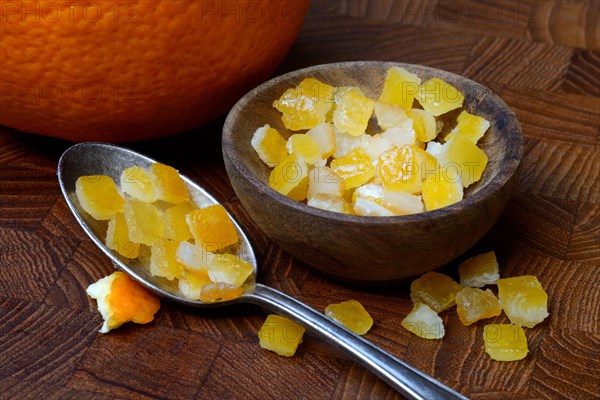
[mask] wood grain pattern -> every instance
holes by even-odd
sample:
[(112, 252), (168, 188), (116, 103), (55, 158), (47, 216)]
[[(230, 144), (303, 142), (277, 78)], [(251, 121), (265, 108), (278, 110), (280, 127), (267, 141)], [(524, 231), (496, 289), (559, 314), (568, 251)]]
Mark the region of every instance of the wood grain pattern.
[[(331, 0), (313, 2), (298, 40), (279, 68), (280, 73), (315, 64), (349, 60), (386, 60), (422, 64), (466, 75), (490, 87), (512, 107), (522, 124), (525, 141), (523, 167), (517, 193), (496, 225), (470, 251), (441, 270), (455, 277), (458, 264), (468, 256), (495, 249), (504, 276), (535, 274), (549, 293), (550, 318), (527, 332), (530, 355), (516, 364), (492, 362), (482, 349), (482, 323), (464, 328), (453, 309), (442, 314), (447, 334), (442, 341), (426, 341), (413, 336), (399, 325), (412, 306), (407, 285), (378, 290), (340, 284), (321, 275), (271, 243), (248, 216), (227, 180), (220, 149), (223, 117), (192, 132), (169, 139), (132, 144), (136, 150), (173, 165), (211, 191), (229, 209), (250, 236), (261, 264), (260, 280), (322, 310), (330, 303), (353, 298), (363, 303), (376, 322), (366, 338), (473, 399), (489, 400), (524, 399), (598, 399), (600, 391), (600, 29), (598, 22), (600, 3), (596, 0), (481, 1), (459, 0), (401, 1)], [(258, 348), (256, 333), (267, 313), (250, 305), (203, 312), (164, 302), (154, 322), (145, 326), (126, 326), (108, 335), (99, 335), (101, 320), (94, 303), (85, 293), (86, 286), (112, 271), (112, 266), (83, 233), (62, 200), (55, 175), (58, 158), (70, 143), (29, 135), (0, 126), (0, 399), (113, 399), (117, 398), (186, 399), (256, 398), (291, 399), (400, 399), (386, 384), (350, 361), (314, 334), (308, 333), (296, 357), (286, 360)], [(497, 8), (502, 12), (494, 20), (484, 14)], [(437, 14), (424, 14), (425, 7), (437, 8)], [(489, 322), (506, 322), (502, 316)], [(457, 18), (456, 7), (465, 12)]]

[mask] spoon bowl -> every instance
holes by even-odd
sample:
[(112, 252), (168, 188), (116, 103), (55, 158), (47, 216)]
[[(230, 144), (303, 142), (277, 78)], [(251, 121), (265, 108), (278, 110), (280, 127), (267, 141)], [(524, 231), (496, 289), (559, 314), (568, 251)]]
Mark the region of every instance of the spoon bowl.
[[(159, 296), (178, 303), (199, 308), (224, 306), (239, 302), (252, 303), (292, 319), (301, 324), (349, 355), (356, 361), (380, 377), (406, 397), (413, 399), (466, 399), (461, 395), (362, 338), (321, 313), (283, 293), (254, 281), (258, 267), (250, 242), (238, 224), (230, 215), (238, 234), (239, 244), (235, 249), (235, 255), (252, 264), (254, 268), (254, 272), (244, 286), (244, 292), (240, 297), (226, 302), (208, 303), (187, 299), (178, 291), (177, 286), (164, 279), (152, 276), (143, 262), (144, 254), (137, 260), (125, 259), (109, 249), (104, 244), (107, 222), (103, 221), (96, 221), (81, 208), (75, 193), (75, 183), (80, 176), (99, 175), (109, 175), (116, 183), (120, 181), (121, 172), (126, 168), (136, 166), (146, 168), (157, 161), (128, 149), (113, 145), (100, 143), (81, 143), (71, 147), (64, 152), (59, 161), (57, 173), (61, 190), (68, 205), (76, 219), (90, 238), (105, 254), (117, 268), (128, 274), (142, 285)], [(182, 176), (193, 201), (200, 207), (219, 204), (208, 192), (187, 177)]]

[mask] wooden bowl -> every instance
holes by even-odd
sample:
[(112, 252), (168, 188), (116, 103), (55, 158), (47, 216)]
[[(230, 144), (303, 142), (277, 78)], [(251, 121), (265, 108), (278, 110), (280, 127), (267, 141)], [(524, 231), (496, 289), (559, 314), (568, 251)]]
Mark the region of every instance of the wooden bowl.
[[(245, 95), (231, 110), (224, 125), (222, 142), (225, 165), (234, 189), (246, 210), (264, 233), (294, 257), (332, 277), (360, 284), (380, 284), (395, 283), (444, 265), (469, 249), (490, 229), (502, 213), (516, 186), (523, 145), (521, 130), (516, 116), (500, 97), (478, 83), (448, 72), (423, 66), (388, 62), (344, 62), (316, 66), (292, 72), (268, 81)], [(377, 99), (380, 95), (387, 70), (394, 66), (398, 66), (418, 75), (424, 81), (433, 77), (441, 78), (461, 91), (465, 97), (464, 108), (470, 112), (484, 117), (491, 122), (491, 127), (479, 143), (489, 158), (489, 163), (480, 181), (467, 189), (463, 201), (438, 210), (408, 216), (372, 217), (347, 215), (321, 210), (290, 199), (271, 189), (268, 184), (270, 170), (259, 158), (250, 143), (254, 130), (268, 123), (286, 136), (292, 135), (283, 126), (280, 113), (271, 105), (286, 89), (296, 86), (303, 78), (312, 77), (334, 86), (359, 86), (370, 98)]]

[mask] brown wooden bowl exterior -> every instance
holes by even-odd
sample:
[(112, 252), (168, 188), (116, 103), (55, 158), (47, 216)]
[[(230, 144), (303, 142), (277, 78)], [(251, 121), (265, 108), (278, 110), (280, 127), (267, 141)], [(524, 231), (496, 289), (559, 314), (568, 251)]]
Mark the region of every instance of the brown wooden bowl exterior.
[[(226, 168), (236, 194), (252, 218), (266, 235), (294, 257), (332, 277), (360, 284), (385, 284), (398, 282), (444, 265), (470, 248), (490, 229), (500, 216), (515, 189), (523, 148), (521, 129), (515, 115), (502, 99), (480, 84), (449, 72), (423, 66), (390, 62), (374, 62), (362, 61), (320, 65), (292, 72), (268, 81), (247, 94), (230, 111), (223, 129), (223, 152)], [(257, 128), (267, 123), (289, 136), (281, 121), (281, 114), (271, 105), (286, 89), (296, 86), (303, 78), (312, 77), (335, 86), (359, 86), (371, 98), (378, 98), (382, 88), (386, 71), (393, 66), (404, 68), (416, 74), (424, 81), (433, 77), (440, 78), (456, 87), (465, 95), (464, 109), (485, 117), (492, 125), (480, 143), (490, 160), (481, 180), (469, 188), (461, 202), (442, 209), (409, 216), (379, 217), (354, 216), (324, 211), (290, 199), (271, 189), (268, 185), (269, 169), (258, 157), (250, 143), (253, 134)]]

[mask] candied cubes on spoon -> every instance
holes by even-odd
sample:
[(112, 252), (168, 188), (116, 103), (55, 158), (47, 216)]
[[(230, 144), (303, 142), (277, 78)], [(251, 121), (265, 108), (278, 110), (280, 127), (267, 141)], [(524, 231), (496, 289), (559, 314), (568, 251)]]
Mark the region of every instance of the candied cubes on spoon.
[(223, 206), (218, 204), (199, 209), (194, 210), (186, 215), (186, 220), (197, 246), (201, 245), (210, 251), (216, 251), (237, 243), (238, 239), (237, 233), (234, 225)]
[(291, 357), (295, 354), (298, 347), (302, 340), (305, 328), (295, 322), (283, 317), (271, 313), (267, 318), (258, 333), (260, 346), (265, 349), (272, 351), (281, 356)]
[(190, 196), (183, 180), (176, 169), (167, 165), (159, 163), (154, 163), (148, 168), (148, 173), (152, 181), (156, 199), (175, 204), (188, 200), (190, 200)]
[(182, 275), (178, 279), (178, 288), (180, 293), (186, 298), (190, 300), (200, 300), (201, 294), (203, 288), (212, 283), (206, 271), (184, 271)]
[(155, 202), (155, 193), (151, 178), (150, 177), (146, 170), (138, 166), (134, 166), (125, 169), (122, 173), (120, 179), (121, 188), (125, 193), (134, 198), (149, 203)]
[(500, 303), (506, 315), (513, 324), (531, 328), (544, 320), (548, 316), (547, 305), (548, 296), (538, 280), (535, 276), (528, 275), (516, 277), (506, 278), (498, 280), (498, 295)]
[(92, 176), (82, 176), (77, 179), (76, 184), (76, 196), (82, 208), (96, 220), (110, 220), (119, 212), (123, 211), (125, 201), (121, 196), (112, 178), (104, 175), (96, 175)]
[(369, 313), (365, 309), (360, 302), (353, 300), (347, 301), (335, 304), (329, 304), (325, 310), (325, 315), (333, 319), (358, 335), (364, 335), (369, 331), (373, 324), (373, 320)]
[(476, 288), (464, 288), (459, 292), (457, 293), (455, 298), (457, 306), (457, 313), (462, 323), (466, 326), (470, 325), (479, 320), (500, 315), (502, 309), (498, 300), (492, 292), (492, 291), (488, 289), (484, 291)]
[(179, 243), (166, 239), (160, 239), (151, 246), (150, 271), (153, 276), (159, 276), (171, 280), (178, 278), (185, 272), (181, 264), (176, 260), (176, 251)]
[(203, 287), (200, 294), (200, 301), (207, 303), (211, 303), (227, 301), (233, 300), (239, 297), (243, 294), (243, 288), (234, 286), (227, 283), (221, 282), (216, 283), (210, 283), (204, 286)]
[(485, 350), (491, 358), (497, 361), (516, 361), (525, 358), (528, 352), (527, 340), (523, 329), (519, 326), (508, 324), (490, 324), (484, 326), (483, 337), (485, 345)]
[(417, 336), (426, 339), (439, 339), (443, 337), (445, 333), (443, 322), (436, 312), (427, 305), (420, 303), (415, 304), (413, 310), (401, 321), (401, 326)]
[(286, 148), (286, 141), (280, 133), (275, 129), (267, 124), (257, 129), (252, 137), (251, 144), (261, 160), (270, 167), (274, 167), (282, 161), (287, 156), (288, 152)]
[(496, 284), (500, 278), (499, 273), (499, 268), (495, 253), (492, 250), (491, 252), (483, 253), (468, 259), (461, 264), (458, 270), (460, 278), (460, 284), (465, 287), (481, 287), (488, 285)]
[(138, 200), (133, 199), (126, 202), (124, 208), (124, 214), (128, 228), (129, 239), (134, 242), (149, 245), (149, 246), (164, 236), (164, 226), (160, 211), (154, 205)]
[(162, 215), (162, 218), (164, 226), (164, 237), (178, 242), (192, 239), (192, 235), (186, 220), (186, 215), (197, 208), (191, 201), (184, 201), (165, 210)]
[(314, 128), (317, 125), (326, 121), (326, 116), (333, 103), (333, 92), (334, 88), (313, 78), (306, 78), (295, 88), (291, 88), (285, 91), (280, 98), (273, 103), (273, 106), (282, 113), (282, 120), (286, 128), (295, 131)]
[(108, 248), (116, 251), (124, 257), (132, 259), (137, 258), (139, 254), (140, 244), (132, 242), (129, 238), (129, 232), (126, 220), (122, 212), (116, 214), (114, 218), (109, 221), (107, 230), (105, 243)]
[(457, 89), (439, 78), (433, 78), (420, 85), (416, 94), (416, 97), (424, 110), (437, 117), (450, 111), (459, 108), (463, 106), (464, 96)]
[(421, 80), (418, 76), (398, 67), (393, 67), (388, 70), (384, 84), (383, 90), (379, 100), (380, 101), (399, 106), (406, 111), (410, 110), (412, 107), (414, 99), (419, 87)]
[(234, 255), (230, 254), (216, 254), (213, 259), (210, 267), (208, 270), (208, 275), (212, 282), (217, 283), (226, 283), (234, 287), (240, 287), (254, 271), (253, 266), (249, 263)]
[(330, 166), (331, 170), (341, 177), (344, 183), (345, 188), (348, 189), (354, 188), (362, 185), (369, 181), (375, 174), (375, 169), (370, 158), (366, 152), (362, 147), (359, 147), (350, 151), (343, 157), (332, 160)]
[(426, 273), (411, 283), (411, 291), (410, 296), (414, 304), (422, 303), (427, 305), (436, 312), (440, 312), (455, 305), (455, 297), (457, 293), (461, 291), (462, 287), (451, 278), (440, 273), (431, 271)]

